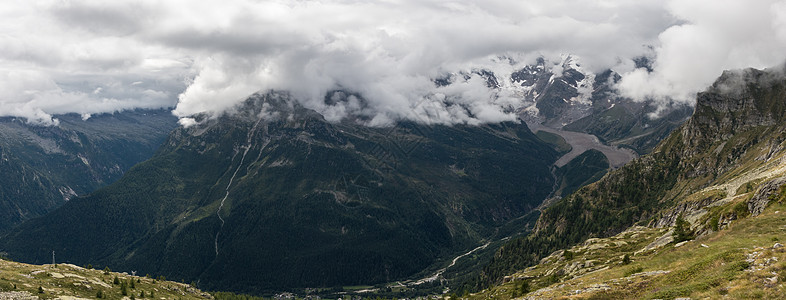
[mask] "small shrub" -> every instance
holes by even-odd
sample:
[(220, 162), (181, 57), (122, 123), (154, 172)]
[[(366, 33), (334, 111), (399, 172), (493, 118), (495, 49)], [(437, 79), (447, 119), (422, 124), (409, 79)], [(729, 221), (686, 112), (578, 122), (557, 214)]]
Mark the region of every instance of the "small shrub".
[(574, 253), (568, 250), (566, 250), (563, 252), (563, 256), (566, 260), (570, 260), (574, 258)]
[(41, 285), (40, 287), (39, 285), (38, 289), (38, 293), (43, 294), (44, 292), (44, 290)]
[(625, 265), (627, 265), (631, 263), (631, 260), (629, 254), (625, 254), (622, 260), (622, 264)]
[(551, 285), (559, 282), (560, 280), (559, 276), (556, 274), (552, 274), (546, 278), (546, 283), (547, 285)]
[(742, 260), (732, 263), (729, 269), (739, 271), (743, 271), (749, 268), (750, 268), (750, 263), (746, 261)]
[(721, 295), (727, 295), (728, 293), (728, 288), (724, 287), (720, 287), (719, 289), (718, 287), (718, 293)]
[(93, 267), (92, 264), (88, 264), (86, 267), (86, 269), (90, 270), (94, 268)]
[(96, 293), (96, 298), (100, 299), (104, 297), (103, 292), (102, 290), (98, 290)]
[(103, 271), (104, 271), (104, 275), (109, 275), (111, 271), (109, 267), (107, 267), (109, 266), (105, 267)]
[(116, 275), (113, 280), (113, 284), (117, 285), (120, 284), (120, 281), (118, 277)]
[(738, 219), (744, 218), (748, 216), (749, 215), (748, 206), (746, 201), (742, 201), (738, 203), (733, 207), (733, 210), (736, 214)]
[(530, 289), (529, 280), (523, 280), (519, 287), (519, 292), (521, 296), (530, 292)]
[(623, 277), (627, 277), (637, 273), (639, 273), (643, 271), (643, 267), (639, 266), (628, 269), (624, 274)]

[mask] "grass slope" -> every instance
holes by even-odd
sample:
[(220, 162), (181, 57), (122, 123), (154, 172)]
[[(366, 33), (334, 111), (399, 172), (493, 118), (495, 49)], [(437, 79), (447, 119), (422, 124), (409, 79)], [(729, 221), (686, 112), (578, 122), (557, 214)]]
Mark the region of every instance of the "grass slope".
[[(760, 215), (737, 220), (727, 228), (681, 244), (670, 243), (650, 250), (644, 250), (647, 245), (663, 235), (671, 235), (667, 228), (653, 228), (637, 227), (610, 238), (588, 240), (583, 244), (564, 251), (558, 251), (546, 258), (538, 265), (508, 277), (507, 282), (478, 294), (466, 297), (470, 299), (555, 298), (600, 299), (673, 299), (678, 297), (751, 299), (755, 298), (780, 299), (786, 292), (786, 288), (782, 283), (786, 278), (786, 247), (779, 244), (786, 240), (786, 203), (775, 202)], [(626, 255), (630, 258), (630, 263), (623, 262)], [(522, 284), (529, 288), (522, 290)]]
[(126, 274), (85, 268), (69, 264), (45, 265), (32, 265), (4, 260), (0, 260), (0, 299), (61, 299), (65, 300), (88, 299), (214, 299), (211, 295), (186, 284), (141, 276), (134, 276)]

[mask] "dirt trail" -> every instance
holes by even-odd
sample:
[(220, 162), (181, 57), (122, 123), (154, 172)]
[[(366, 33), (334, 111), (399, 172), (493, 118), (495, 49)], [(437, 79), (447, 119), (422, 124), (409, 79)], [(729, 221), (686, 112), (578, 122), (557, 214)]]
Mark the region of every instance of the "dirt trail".
[(629, 149), (606, 145), (602, 144), (596, 136), (584, 133), (569, 131), (565, 131), (548, 127), (535, 123), (526, 123), (532, 132), (543, 131), (562, 136), (568, 144), (572, 145), (572, 150), (558, 159), (555, 163), (556, 166), (561, 167), (589, 149), (594, 149), (600, 151), (607, 157), (612, 168), (618, 168), (630, 161), (638, 157), (636, 153)]

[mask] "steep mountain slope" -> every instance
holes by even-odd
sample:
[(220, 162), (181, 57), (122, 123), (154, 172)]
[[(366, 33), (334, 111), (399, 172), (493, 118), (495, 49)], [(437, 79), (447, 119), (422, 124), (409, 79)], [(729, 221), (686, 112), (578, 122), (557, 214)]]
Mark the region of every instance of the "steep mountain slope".
[(44, 127), (26, 124), (14, 118), (0, 118), (0, 183), (0, 230), (5, 230), (24, 220), (45, 214), (77, 195), (83, 195), (116, 180), (133, 165), (150, 157), (166, 137), (167, 133), (176, 125), (176, 118), (165, 110), (140, 110), (93, 116), (86, 120), (75, 114), (57, 116), (60, 121), (59, 126)]
[(549, 167), (557, 158), (557, 152), (534, 136), (523, 123), (480, 126), (426, 126), (404, 122), (392, 128), (371, 128), (348, 123), (329, 124), (318, 114), (294, 104), (286, 93), (270, 93), (250, 97), (236, 112), (189, 128), (176, 128), (153, 158), (132, 168), (121, 180), (86, 197), (78, 197), (47, 216), (24, 223), (2, 240), (2, 249), (15, 258), (32, 262), (46, 262), (52, 250), (68, 261), (81, 264), (108, 265), (116, 269), (133, 270), (196, 282), (203, 288), (254, 292), (297, 287), (324, 287), (398, 280), (418, 272), (440, 259), (475, 248), (507, 222), (535, 209), (555, 185)]
[[(777, 200), (758, 216), (743, 218), (731, 222), (727, 228), (700, 237), (695, 240), (667, 244), (660, 242), (663, 236), (672, 236), (668, 228), (658, 228), (634, 227), (612, 237), (600, 239), (591, 239), (569, 249), (557, 251), (545, 258), (537, 265), (507, 277), (505, 283), (468, 298), (477, 299), (509, 299), (520, 297), (527, 299), (549, 299), (563, 297), (598, 299), (674, 299), (680, 297), (720, 299), (781, 299), (786, 291), (782, 283), (786, 276), (786, 248), (782, 243), (786, 237), (783, 226), (786, 222), (786, 205)], [(784, 197), (783, 190), (777, 196)]]
[(786, 80), (784, 66), (762, 71), (751, 69), (724, 73), (708, 90), (698, 95), (695, 113), (691, 119), (658, 145), (651, 155), (645, 156), (616, 171), (611, 172), (598, 182), (583, 188), (545, 210), (538, 221), (535, 235), (515, 240), (501, 248), (494, 260), (476, 280), (464, 285), (466, 289), (476, 288), (492, 282), (498, 282), (504, 276), (534, 264), (557, 249), (562, 249), (594, 237), (606, 237), (614, 235), (635, 224), (660, 227), (673, 225), (681, 215), (690, 223), (695, 231), (704, 234), (717, 230), (729, 222), (762, 205), (761, 197), (748, 200), (744, 197), (761, 183), (784, 174), (783, 158), (786, 136)]

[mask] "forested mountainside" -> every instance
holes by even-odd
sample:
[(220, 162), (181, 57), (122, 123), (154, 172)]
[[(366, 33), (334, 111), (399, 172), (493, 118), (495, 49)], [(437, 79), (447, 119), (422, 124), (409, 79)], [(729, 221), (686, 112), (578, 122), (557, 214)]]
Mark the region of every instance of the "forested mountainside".
[(255, 292), (296, 287), (323, 287), (384, 282), (408, 277), (439, 260), (453, 259), (451, 255), (476, 247), (507, 222), (534, 210), (553, 189), (554, 177), (550, 170), (559, 153), (530, 132), (523, 122), (478, 126), (428, 126), (405, 122), (389, 128), (364, 127), (350, 122), (328, 123), (317, 113), (294, 104), (287, 93), (276, 92), (253, 95), (234, 113), (190, 127), (175, 129), (159, 151), (149, 160), (134, 167), (119, 181), (88, 196), (76, 198), (45, 217), (25, 222), (2, 240), (2, 249), (18, 260), (46, 263), (53, 249), (68, 262), (165, 275), (169, 278), (197, 282), (203, 288)]

